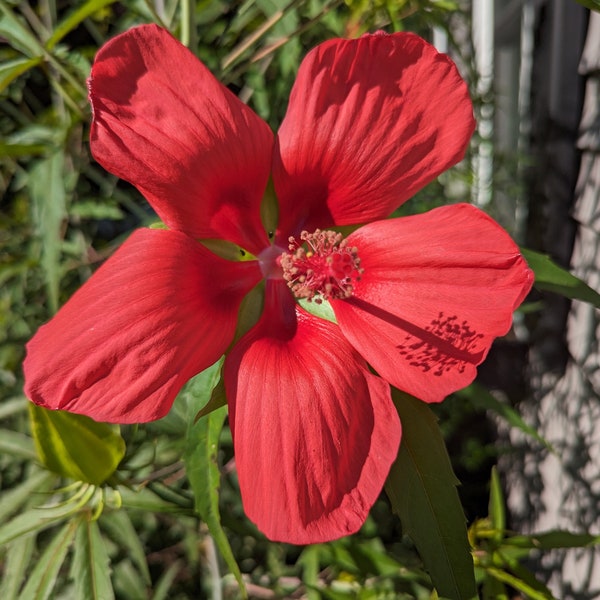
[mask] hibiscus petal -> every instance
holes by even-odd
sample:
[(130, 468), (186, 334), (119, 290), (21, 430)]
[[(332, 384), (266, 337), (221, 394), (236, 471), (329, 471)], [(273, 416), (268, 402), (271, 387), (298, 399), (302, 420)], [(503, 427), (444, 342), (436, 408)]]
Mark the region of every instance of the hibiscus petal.
[(419, 37), (410, 33), (384, 34), (380, 32), (353, 40), (333, 40), (322, 44), (309, 53), (302, 63), (291, 96), (287, 113), (279, 131), (274, 156), (274, 182), (281, 206), (280, 229), (283, 237), (297, 234), (300, 230), (361, 223), (386, 217), (417, 191), (462, 158), (475, 126), (472, 107), (467, 88), (451, 60)]
[(476, 374), (476, 366), (484, 360), (495, 337), (506, 334), (511, 327), (513, 310), (521, 303), (532, 286), (533, 276), (517, 247), (504, 230), (482, 211), (465, 203), (437, 209), (422, 215), (377, 222), (362, 227), (348, 237), (348, 244), (357, 247), (364, 273), (354, 289), (354, 296), (347, 301), (331, 301), (338, 323), (345, 336), (382, 377), (397, 387), (427, 402), (439, 402), (450, 393), (471, 383)]
[(197, 238), (225, 238), (256, 254), (269, 243), (260, 219), (260, 204), (270, 173), (273, 138), (271, 130), (257, 115), (217, 81), (200, 61), (166, 31), (154, 25), (135, 27), (108, 42), (97, 54), (89, 82), (93, 119), (90, 138), (92, 154), (107, 170), (132, 183), (142, 192), (169, 228), (181, 230)]
[(323, 542), (353, 533), (362, 525), (381, 490), (398, 449), (401, 432), (399, 419), (391, 401), (389, 385), (369, 372), (365, 363), (346, 341), (334, 324), (317, 318), (296, 307), (284, 282), (270, 280), (268, 284), (266, 306), (262, 319), (233, 349), (225, 362), (225, 380), (240, 488), (245, 512), (270, 539), (299, 544)]
[(260, 280), (260, 270), (256, 262), (233, 263), (217, 257), (189, 237), (175, 230), (137, 230), (72, 297), (49, 323), (41, 327), (28, 344), (24, 366), (26, 395), (37, 404), (53, 409), (62, 409), (87, 415), (99, 421), (123, 423), (143, 422), (160, 418), (167, 413), (182, 385), (191, 377), (216, 361), (223, 353), (233, 338), (238, 308), (244, 294)]

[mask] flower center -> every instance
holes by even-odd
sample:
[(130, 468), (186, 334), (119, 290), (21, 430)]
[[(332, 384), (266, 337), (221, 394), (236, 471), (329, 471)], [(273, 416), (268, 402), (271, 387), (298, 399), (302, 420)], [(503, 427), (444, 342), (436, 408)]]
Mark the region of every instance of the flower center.
[(299, 242), (293, 237), (289, 238), (289, 252), (284, 253), (279, 260), (283, 271), (283, 277), (296, 297), (306, 299), (320, 304), (323, 300), (348, 298), (352, 296), (355, 284), (360, 278), (363, 271), (356, 247), (348, 247), (347, 242), (339, 232), (317, 230), (313, 233), (302, 231)]

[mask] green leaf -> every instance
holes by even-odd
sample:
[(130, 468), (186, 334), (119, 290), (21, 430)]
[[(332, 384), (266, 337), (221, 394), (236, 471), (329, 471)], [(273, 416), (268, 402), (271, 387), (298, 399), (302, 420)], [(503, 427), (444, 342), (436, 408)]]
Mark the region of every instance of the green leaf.
[(45, 470), (41, 470), (26, 478), (22, 483), (9, 490), (2, 492), (2, 500), (0, 503), (0, 523), (8, 517), (17, 512), (23, 512), (24, 508), (34, 493), (41, 494), (48, 492), (57, 478), (56, 475)]
[(500, 582), (510, 585), (511, 587), (524, 593), (529, 600), (553, 600), (553, 597), (551, 593), (542, 591), (530, 585), (518, 577), (501, 569), (494, 567), (487, 567), (486, 572)]
[(77, 527), (77, 520), (71, 520), (56, 534), (48, 545), (43, 553), (36, 561), (35, 567), (29, 575), (26, 585), (19, 596), (19, 600), (45, 600), (50, 597), (56, 582), (59, 571), (65, 559), (67, 553), (73, 541)]
[(89, 0), (69, 14), (66, 18), (61, 21), (54, 30), (51, 36), (46, 42), (45, 46), (48, 50), (52, 50), (54, 46), (87, 18), (102, 9), (117, 1), (115, 0)]
[(35, 550), (35, 536), (29, 536), (17, 539), (11, 542), (5, 550), (2, 562), (2, 576), (0, 586), (0, 598), (12, 599), (17, 598), (19, 590), (25, 577), (26, 572)]
[(493, 412), (506, 420), (509, 425), (516, 428), (545, 446), (550, 452), (555, 452), (551, 444), (544, 439), (535, 428), (528, 425), (517, 412), (510, 406), (500, 401), (484, 387), (475, 383), (463, 389), (455, 392), (455, 395), (468, 400), (474, 408), (482, 410), (488, 410)]
[(455, 486), (459, 483), (454, 474), (436, 418), (426, 404), (404, 393), (394, 390), (392, 396), (402, 423), (403, 435), (397, 460), (392, 466), (386, 485), (386, 490), (394, 511), (399, 516), (404, 530), (412, 539), (439, 594), (454, 600), (469, 600), (476, 597), (473, 561), (470, 552), (464, 512)]
[(5, 38), (12, 47), (21, 52), (30, 58), (43, 56), (44, 51), (43, 47), (37, 38), (23, 22), (18, 19), (13, 8), (8, 6), (4, 0), (0, 0), (0, 37)]
[(315, 301), (309, 301), (305, 299), (300, 299), (298, 302), (306, 311), (318, 317), (336, 324), (337, 320), (331, 304), (326, 300), (322, 300), (319, 304)]
[(530, 267), (535, 272), (535, 285), (538, 289), (548, 291), (559, 294), (571, 299), (576, 299), (590, 303), (600, 309), (600, 295), (585, 283), (564, 269), (555, 264), (547, 255), (523, 248), (522, 253)]
[(126, 511), (122, 510), (108, 512), (104, 512), (99, 522), (102, 528), (106, 530), (111, 539), (118, 543), (122, 548), (126, 549), (129, 557), (141, 573), (145, 584), (150, 586), (151, 580), (144, 549), (136, 532)]
[(505, 531), (506, 526), (505, 503), (499, 476), (495, 467), (493, 466), (490, 484), (489, 513), (492, 526), (497, 533), (494, 535), (494, 539), (498, 542), (502, 540), (504, 529)]
[(58, 300), (60, 279), (61, 275), (60, 270), (61, 247), (64, 227), (67, 217), (66, 203), (67, 199), (64, 176), (64, 154), (60, 151), (56, 151), (48, 158), (40, 160), (30, 171), (28, 184), (34, 207), (34, 219), (36, 223), (37, 233), (42, 245), (41, 263), (44, 271), (51, 312), (55, 313), (58, 309)]
[(227, 414), (227, 407), (220, 407), (194, 423), (194, 418), (198, 411), (208, 400), (220, 377), (221, 362), (218, 362), (189, 382), (182, 393), (187, 403), (189, 423), (184, 454), (184, 460), (187, 475), (194, 493), (196, 510), (207, 526), (224, 560), (238, 582), (243, 598), (247, 596), (242, 576), (221, 523), (219, 503), (220, 473), (218, 463), (218, 448), (219, 436)]
[[(42, 57), (35, 57), (33, 58), (19, 58), (3, 62), (0, 66), (0, 93), (10, 85), (10, 83), (21, 75), (42, 62)], [(0, 147), (0, 155), (5, 155), (5, 151)], [(0, 146), (5, 147), (7, 144), (1, 144)]]
[(37, 508), (29, 510), (18, 515), (0, 527), (0, 546), (8, 543), (16, 539), (38, 531), (42, 531), (67, 518), (74, 512), (73, 505), (61, 505), (63, 506)]
[(102, 483), (113, 474), (125, 453), (125, 444), (119, 432), (119, 426), (96, 422), (88, 417), (61, 411), (52, 411), (30, 403), (30, 412), (33, 436), (40, 461), (49, 469), (63, 476), (98, 485)]
[(31, 438), (27, 435), (6, 429), (0, 429), (0, 454), (4, 453), (16, 458), (20, 458), (28, 460), (36, 460), (37, 456)]
[(595, 11), (600, 12), (600, 0), (575, 0), (579, 3), (585, 7)]
[(110, 577), (110, 568), (109, 559), (98, 525), (97, 521), (91, 519), (89, 514), (83, 513), (80, 519), (75, 538), (75, 546), (71, 571), (71, 576), (75, 582), (75, 593), (74, 597), (89, 600), (114, 600), (114, 594)]
[(509, 537), (504, 540), (504, 545), (543, 550), (548, 550), (560, 548), (582, 548), (600, 545), (600, 535), (596, 535), (585, 533), (573, 533), (568, 531), (558, 530), (543, 533)]

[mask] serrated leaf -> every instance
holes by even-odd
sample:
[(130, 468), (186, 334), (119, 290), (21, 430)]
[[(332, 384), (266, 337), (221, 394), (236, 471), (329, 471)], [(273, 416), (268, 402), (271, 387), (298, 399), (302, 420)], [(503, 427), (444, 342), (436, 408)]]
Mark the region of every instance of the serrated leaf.
[(58, 309), (58, 299), (61, 274), (60, 267), (61, 244), (63, 239), (63, 231), (67, 216), (66, 204), (67, 200), (64, 176), (64, 156), (62, 151), (57, 151), (50, 156), (37, 162), (29, 171), (28, 185), (34, 208), (33, 215), (37, 231), (37, 235), (41, 242), (41, 264), (43, 268), (50, 308), (54, 314)]
[(2, 500), (0, 503), (0, 523), (8, 517), (17, 512), (23, 512), (25, 504), (30, 500), (35, 493), (42, 494), (49, 491), (53, 482), (57, 479), (55, 475), (45, 470), (41, 470), (31, 475), (18, 485), (7, 491), (2, 493)]
[(48, 508), (44, 507), (32, 509), (22, 513), (16, 516), (6, 523), (0, 526), (0, 546), (8, 543), (16, 539), (30, 534), (36, 532), (44, 530), (67, 518), (73, 514), (74, 510), (73, 506), (66, 504), (61, 506)]
[(53, 49), (56, 44), (86, 19), (95, 13), (116, 1), (117, 0), (89, 0), (72, 12), (55, 27), (51, 36), (46, 42), (45, 47), (49, 50)]
[(61, 411), (52, 411), (31, 403), (30, 410), (33, 436), (40, 461), (49, 469), (61, 475), (96, 485), (103, 483), (109, 476), (113, 474), (125, 453), (125, 444), (119, 432), (119, 426), (94, 421), (88, 417)]
[(126, 511), (122, 510), (103, 513), (100, 522), (101, 527), (105, 529), (110, 537), (119, 545), (126, 550), (129, 557), (140, 572), (146, 585), (151, 585), (151, 580), (144, 549), (136, 532)]
[(31, 572), (28, 577), (27, 583), (19, 596), (19, 600), (47, 600), (50, 596), (55, 586), (59, 571), (65, 559), (67, 553), (73, 541), (77, 527), (77, 520), (71, 520), (55, 535), (42, 554), (36, 561), (35, 567)]
[(208, 400), (219, 379), (221, 363), (218, 362), (189, 382), (182, 393), (187, 402), (189, 423), (184, 454), (184, 460), (187, 475), (194, 493), (196, 511), (206, 524), (213, 539), (227, 565), (237, 579), (243, 598), (247, 596), (242, 576), (221, 523), (219, 503), (220, 473), (218, 463), (218, 450), (219, 436), (227, 414), (227, 407), (220, 407), (194, 423), (194, 418), (198, 411)]
[(539, 289), (556, 293), (571, 299), (575, 299), (590, 303), (600, 309), (600, 295), (584, 282), (556, 264), (545, 254), (522, 248), (522, 253), (530, 267), (535, 272), (535, 287)]
[(3, 558), (2, 575), (0, 586), (0, 598), (4, 598), (8, 599), (17, 598), (18, 592), (25, 577), (25, 574), (33, 555), (35, 547), (35, 539), (32, 535), (14, 540), (7, 547)]
[(137, 489), (132, 489), (121, 486), (118, 486), (117, 489), (121, 499), (123, 507), (133, 510), (139, 510), (147, 512), (170, 513), (178, 513), (185, 512), (178, 506), (161, 498), (146, 487), (141, 487)]
[(465, 515), (455, 486), (459, 483), (454, 474), (436, 418), (426, 404), (404, 393), (394, 390), (392, 396), (402, 422), (403, 434), (398, 458), (391, 468), (386, 487), (394, 512), (399, 516), (403, 529), (412, 539), (439, 594), (454, 600), (470, 600), (476, 596), (473, 562), (468, 542)]
[(110, 562), (98, 525), (97, 521), (91, 519), (89, 514), (84, 513), (80, 518), (76, 533), (71, 575), (75, 583), (75, 597), (88, 600), (114, 600), (114, 593), (110, 577)]

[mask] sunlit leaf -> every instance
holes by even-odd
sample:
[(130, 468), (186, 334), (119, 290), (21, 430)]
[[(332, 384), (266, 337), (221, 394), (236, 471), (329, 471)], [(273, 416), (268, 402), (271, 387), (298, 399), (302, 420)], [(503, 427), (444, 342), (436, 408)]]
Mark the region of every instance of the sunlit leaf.
[(184, 459), (187, 475), (194, 492), (196, 510), (205, 523), (228, 567), (238, 581), (242, 595), (246, 597), (245, 586), (238, 566), (221, 523), (219, 504), (220, 475), (218, 459), (219, 436), (227, 414), (226, 406), (220, 408), (194, 422), (195, 417), (200, 407), (205, 405), (220, 377), (220, 361), (189, 382), (182, 393), (187, 402), (188, 408), (189, 422)]
[(44, 51), (40, 42), (27, 26), (16, 15), (15, 10), (8, 6), (4, 0), (0, 0), (0, 37), (2, 37), (15, 49), (21, 52), (31, 58), (38, 58), (42, 56)]
[(494, 567), (489, 567), (486, 571), (500, 582), (508, 584), (513, 588), (520, 591), (525, 594), (528, 599), (533, 600), (553, 600), (553, 596), (549, 591), (547, 592), (530, 585), (518, 577), (504, 570)]
[(556, 293), (571, 299), (575, 299), (587, 302), (593, 304), (595, 307), (600, 308), (600, 295), (584, 282), (556, 264), (547, 255), (526, 249), (522, 249), (523, 256), (535, 274), (535, 287), (539, 289)]
[[(36, 57), (32, 58), (17, 58), (0, 64), (0, 92), (7, 88), (9, 84), (21, 75), (37, 65), (42, 61), (41, 57)], [(6, 155), (6, 151), (2, 148), (6, 144), (0, 144), (0, 155)]]
[(27, 583), (19, 596), (19, 600), (46, 600), (50, 598), (58, 576), (59, 571), (72, 544), (77, 528), (77, 520), (71, 520), (57, 533), (54, 536), (42, 554), (36, 561), (35, 567), (28, 576)]
[(457, 600), (469, 600), (476, 597), (473, 562), (470, 552), (466, 526), (466, 520), (456, 487), (459, 482), (454, 475), (444, 442), (435, 416), (426, 404), (404, 393), (394, 390), (393, 398), (403, 426), (403, 435), (398, 457), (391, 470), (385, 487), (393, 509), (400, 518), (404, 532), (413, 540), (439, 594)]
[(91, 519), (89, 514), (83, 513), (80, 518), (76, 533), (71, 575), (75, 583), (75, 597), (88, 600), (114, 600), (114, 594), (110, 577), (110, 571), (109, 558), (98, 525), (97, 521)]
[(85, 416), (61, 411), (52, 411), (30, 403), (30, 411), (33, 436), (40, 461), (47, 468), (66, 477), (98, 485), (102, 483), (113, 474), (125, 453), (125, 443), (120, 435), (118, 426), (97, 422)]
[(51, 36), (46, 42), (45, 46), (49, 50), (53, 49), (56, 44), (86, 19), (95, 13), (116, 1), (117, 0), (89, 0), (72, 12), (55, 27)]

